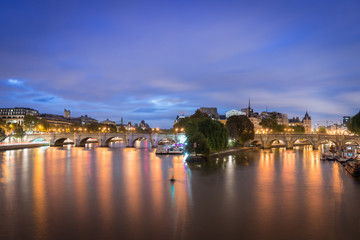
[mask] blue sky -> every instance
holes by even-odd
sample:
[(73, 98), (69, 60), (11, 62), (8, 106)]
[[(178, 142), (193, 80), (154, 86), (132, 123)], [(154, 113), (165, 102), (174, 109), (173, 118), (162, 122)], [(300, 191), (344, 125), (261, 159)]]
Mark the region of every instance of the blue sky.
[(62, 114), (64, 108), (71, 109), (72, 116), (89, 115), (103, 121), (106, 117), (119, 122), (122, 116), (125, 121), (139, 121), (144, 119), (154, 127), (171, 127), (177, 114), (190, 114), (201, 106), (218, 107), (220, 115), (228, 110), (246, 107), (249, 96), (254, 110), (263, 111), (268, 106), (269, 110), (287, 113), (290, 117), (303, 115), (307, 109), (315, 123), (324, 124), (325, 120), (337, 122), (345, 115), (355, 115), (360, 109), (360, 1), (195, 1), (56, 1), (3, 0), (0, 4), (0, 99), (2, 107), (22, 106), (35, 108), (41, 112)]

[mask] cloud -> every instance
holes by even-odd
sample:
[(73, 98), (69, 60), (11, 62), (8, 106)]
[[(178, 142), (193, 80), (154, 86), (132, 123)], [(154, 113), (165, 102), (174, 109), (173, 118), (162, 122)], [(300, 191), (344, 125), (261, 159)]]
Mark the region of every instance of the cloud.
[(33, 99), (34, 102), (45, 103), (51, 102), (54, 98), (55, 100), (55, 97), (42, 97), (44, 98), (39, 98)]
[(138, 108), (132, 112), (137, 113), (154, 113), (158, 111), (165, 110), (165, 109), (149, 108)]
[(23, 83), (23, 81), (15, 79), (8, 79), (8, 84), (13, 85), (22, 85)]

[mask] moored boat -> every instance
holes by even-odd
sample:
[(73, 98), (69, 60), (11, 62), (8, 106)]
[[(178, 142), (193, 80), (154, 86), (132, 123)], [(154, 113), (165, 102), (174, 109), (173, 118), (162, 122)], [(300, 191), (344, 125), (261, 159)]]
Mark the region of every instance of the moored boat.
[(345, 163), (349, 161), (352, 161), (357, 159), (356, 146), (357, 145), (346, 145), (348, 146), (344, 146), (338, 153), (337, 158), (336, 160), (341, 163)]
[(323, 160), (335, 161), (336, 159), (336, 155), (333, 153), (329, 151), (326, 151), (322, 153), (320, 159)]
[(360, 176), (360, 160), (352, 160), (354, 161), (349, 161), (347, 162), (345, 167), (348, 172), (354, 176)]
[(184, 150), (184, 148), (183, 144), (173, 144), (171, 145), (159, 145), (157, 148), (155, 153), (158, 154), (183, 154)]

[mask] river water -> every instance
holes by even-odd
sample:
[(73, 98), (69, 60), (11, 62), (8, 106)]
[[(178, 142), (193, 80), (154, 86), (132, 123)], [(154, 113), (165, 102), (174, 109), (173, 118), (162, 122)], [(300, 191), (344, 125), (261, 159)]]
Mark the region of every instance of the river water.
[[(278, 149), (249, 151), (221, 157), (207, 164), (190, 166), (183, 162), (183, 156), (157, 156), (154, 149), (122, 148), (74, 148), (69, 146), (64, 148), (46, 147), (0, 152), (0, 239), (200, 239), (360, 239), (360, 181), (349, 175), (341, 165), (336, 162), (319, 161), (319, 152), (306, 147), (292, 150)], [(172, 185), (168, 178), (172, 171), (176, 180)]]

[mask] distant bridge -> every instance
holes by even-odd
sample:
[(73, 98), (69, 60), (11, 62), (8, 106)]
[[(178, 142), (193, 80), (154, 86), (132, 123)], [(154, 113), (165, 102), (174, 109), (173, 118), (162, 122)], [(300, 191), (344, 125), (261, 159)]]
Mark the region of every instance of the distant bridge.
[(292, 149), (296, 143), (300, 141), (308, 143), (310, 145), (312, 145), (313, 149), (318, 149), (321, 144), (328, 143), (332, 143), (339, 147), (343, 146), (347, 143), (352, 142), (360, 145), (360, 136), (340, 135), (316, 134), (290, 134), (292, 133), (279, 134), (273, 133), (275, 134), (255, 134), (255, 139), (250, 141), (247, 143), (252, 144), (256, 143), (261, 145), (262, 148), (271, 148), (273, 143), (276, 141), (278, 141), (285, 145), (286, 149)]
[[(150, 141), (152, 147), (157, 147), (159, 142), (166, 140), (177, 142), (184, 142), (186, 138), (184, 133), (174, 134), (148, 134), (126, 133), (84, 133), (55, 133), (33, 134), (25, 135), (22, 141), (28, 142), (32, 142), (38, 139), (43, 139), (48, 142), (49, 142), (50, 146), (62, 146), (66, 140), (72, 141), (76, 147), (85, 147), (85, 145), (89, 139), (96, 139), (100, 147), (108, 147), (110, 142), (113, 140), (120, 140), (125, 142), (127, 147), (134, 147), (137, 140), (145, 141), (144, 140)], [(343, 146), (347, 143), (352, 142), (360, 145), (360, 136), (317, 134), (292, 134), (287, 133), (283, 134), (277, 133), (271, 134), (255, 134), (254, 140), (249, 141), (248, 144), (259, 144), (263, 148), (272, 148), (274, 142), (278, 141), (288, 149), (292, 149), (299, 141), (312, 145), (313, 149), (318, 149), (321, 144), (332, 143), (339, 147)]]
[(177, 134), (148, 134), (126, 133), (46, 133), (44, 134), (28, 134), (23, 137), (22, 141), (32, 142), (39, 139), (43, 139), (48, 142), (49, 142), (50, 146), (63, 146), (66, 140), (71, 140), (76, 147), (85, 147), (85, 145), (89, 139), (96, 139), (100, 147), (108, 147), (112, 139), (121, 140), (125, 142), (127, 147), (135, 147), (135, 142), (139, 140), (143, 141), (145, 140), (150, 141), (152, 147), (157, 147), (158, 143), (164, 140), (168, 140), (176, 142), (184, 141), (185, 134), (181, 133)]

